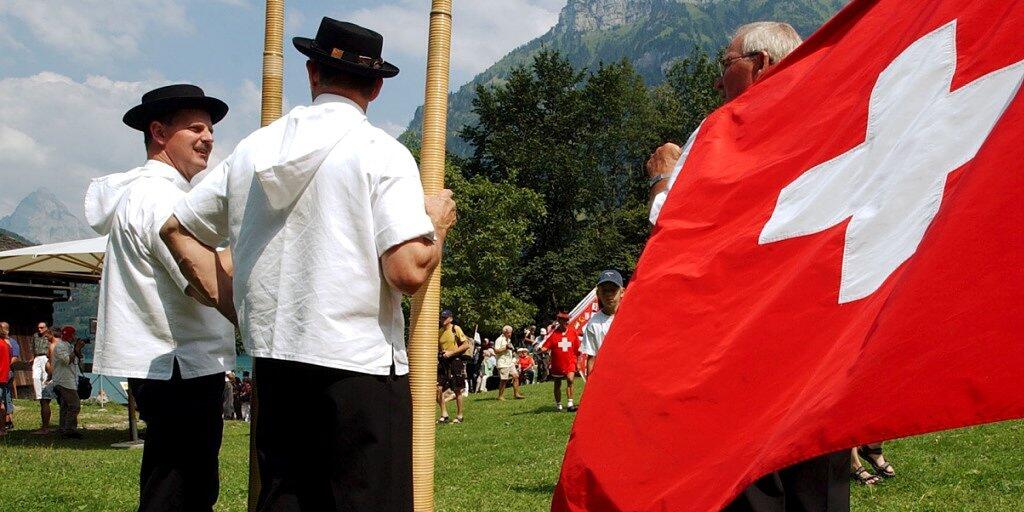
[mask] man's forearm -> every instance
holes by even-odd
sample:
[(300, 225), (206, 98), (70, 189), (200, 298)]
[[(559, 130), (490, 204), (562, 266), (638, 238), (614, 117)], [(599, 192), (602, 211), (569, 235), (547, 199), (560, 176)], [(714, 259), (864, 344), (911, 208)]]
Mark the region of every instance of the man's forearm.
[(179, 268), (190, 285), (186, 293), (205, 305), (215, 308), (228, 319), (237, 324), (237, 320), (232, 301), (231, 274), (233, 270), (230, 253), (220, 256), (217, 251), (203, 244), (179, 223), (176, 217), (172, 215), (160, 230), (161, 238), (168, 248)]

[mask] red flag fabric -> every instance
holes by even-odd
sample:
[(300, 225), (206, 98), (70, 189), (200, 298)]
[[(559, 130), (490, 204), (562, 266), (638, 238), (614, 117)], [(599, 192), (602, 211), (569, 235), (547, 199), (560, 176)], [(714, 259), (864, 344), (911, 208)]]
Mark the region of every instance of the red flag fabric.
[(1024, 70), (1024, 1), (855, 0), (763, 79), (706, 119), (665, 205), (597, 361), (571, 435), (551, 510), (558, 511), (719, 511), (756, 478), (805, 459), (870, 442), (1024, 416), (1024, 198), (1024, 166), (1020, 159), (1024, 128), (1024, 103), (1019, 87)]
[(593, 288), (569, 313), (569, 321), (567, 327), (567, 331), (572, 333), (577, 337), (582, 338), (583, 330), (589, 320), (600, 308), (596, 292), (596, 288)]
[[(570, 339), (582, 339), (584, 328), (590, 319), (600, 308), (596, 292), (597, 288), (593, 288), (569, 313), (569, 321), (567, 325), (567, 334)], [(586, 367), (586, 355), (581, 353), (576, 357), (578, 358), (576, 366), (577, 370), (585, 377), (587, 376)]]

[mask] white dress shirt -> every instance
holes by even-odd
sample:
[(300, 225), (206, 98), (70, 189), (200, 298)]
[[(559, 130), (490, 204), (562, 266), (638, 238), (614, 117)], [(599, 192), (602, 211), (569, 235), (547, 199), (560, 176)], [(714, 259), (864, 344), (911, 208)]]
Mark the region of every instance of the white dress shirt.
[(190, 188), (190, 184), (173, 167), (151, 159), (144, 166), (122, 173), (109, 175), (93, 180), (85, 198), (86, 218), (99, 234), (109, 234), (100, 288), (99, 307), (93, 367), (96, 373), (125, 377), (167, 380), (172, 377), (173, 361), (177, 359), (182, 378), (191, 378), (223, 372), (234, 368), (235, 358), (233, 326), (214, 309), (203, 306), (183, 293), (188, 284), (159, 235), (159, 229), (170, 215), (175, 204)]
[(649, 220), (652, 225), (656, 224), (658, 217), (670, 191), (674, 185), (683, 166), (688, 156), (696, 138), (700, 130), (699, 126), (691, 135), (683, 147), (681, 155), (674, 166), (668, 179), (666, 188), (660, 192), (652, 199), (650, 207)]
[(613, 322), (614, 315), (608, 315), (602, 311), (597, 311), (589, 320), (584, 329), (581, 343), (580, 352), (592, 357), (596, 356), (602, 345), (605, 337)]
[(175, 207), (174, 213), (183, 226), (211, 247), (229, 240), (234, 262), (234, 302), (247, 352), (252, 356), (295, 361), (369, 374), (386, 375), (394, 364), (396, 374), (404, 375), (408, 370), (400, 292), (386, 282), (379, 259), (388, 249), (409, 240), (434, 236), (432, 222), (425, 212), (423, 192), (418, 169), (410, 152), (390, 135), (372, 126), (356, 103), (337, 95), (321, 94), (311, 106), (298, 106), (280, 119), (250, 135)]

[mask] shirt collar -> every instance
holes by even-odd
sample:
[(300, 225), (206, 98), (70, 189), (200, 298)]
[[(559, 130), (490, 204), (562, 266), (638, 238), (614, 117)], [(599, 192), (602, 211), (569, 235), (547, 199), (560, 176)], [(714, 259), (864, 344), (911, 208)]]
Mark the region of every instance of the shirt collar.
[(357, 109), (359, 113), (365, 115), (365, 111), (359, 105), (349, 98), (340, 95), (329, 93), (322, 93), (313, 100), (313, 105), (321, 105), (327, 103), (339, 103), (346, 104)]
[(177, 169), (163, 162), (149, 158), (143, 166), (144, 170), (156, 176), (162, 177), (171, 181), (179, 188), (186, 191), (190, 190), (191, 186), (190, 182), (185, 179)]

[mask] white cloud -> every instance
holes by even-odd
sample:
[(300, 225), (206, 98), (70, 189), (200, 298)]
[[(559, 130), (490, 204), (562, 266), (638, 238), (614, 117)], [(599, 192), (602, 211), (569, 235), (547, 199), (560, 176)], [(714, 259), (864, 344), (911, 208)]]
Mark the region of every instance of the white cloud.
[[(193, 32), (194, 28), (187, 19), (186, 10), (181, 4), (170, 0), (79, 0), (59, 3), (37, 0), (5, 0), (0, 8), (0, 29), (9, 34), (12, 20), (24, 26), (34, 38), (70, 59), (88, 62), (96, 62), (115, 57), (135, 56), (138, 52), (140, 41), (147, 37), (152, 37), (152, 29), (180, 34)], [(8, 39), (23, 47), (24, 41), (16, 41), (8, 34)]]
[(5, 126), (1, 139), (4, 150), (0, 151), (0, 171), (4, 176), (4, 195), (16, 202), (36, 188), (44, 186), (58, 193), (73, 212), (79, 212), (86, 185), (91, 178), (114, 171), (126, 169), (144, 158), (141, 137), (120, 122), (126, 108), (137, 102), (143, 91), (161, 84), (156, 82), (119, 82), (103, 77), (90, 77), (79, 83), (66, 76), (50, 72), (44, 72), (32, 76), (0, 79), (0, 116)]
[(378, 127), (397, 139), (400, 135), (406, 131), (406, 125), (399, 124), (391, 121), (385, 121)]
[[(481, 72), (513, 49), (541, 35), (555, 25), (564, 0), (475, 0), (456, 2), (453, 7), (452, 66), (453, 74), (472, 75)], [(398, 0), (379, 6), (355, 11), (348, 17), (355, 22), (379, 31), (385, 36), (384, 56), (400, 54), (424, 60), (426, 55), (429, 14), (429, 3), (421, 0)]]
[(40, 144), (30, 136), (17, 129), (0, 123), (0, 158), (10, 165), (16, 165), (37, 166), (45, 164), (51, 149)]
[[(143, 92), (171, 82), (161, 79), (142, 81), (119, 81), (103, 76), (90, 76), (80, 81), (52, 72), (43, 72), (32, 76), (0, 79), (0, 181), (5, 185), (0, 200), (0, 211), (8, 211), (24, 196), (39, 187), (46, 187), (56, 192), (73, 212), (80, 216), (85, 189), (92, 178), (129, 169), (146, 161), (141, 133), (124, 126), (121, 119), (127, 109), (138, 103)], [(259, 94), (255, 84), (245, 80), (238, 90), (219, 95), (232, 109), (225, 121), (217, 125), (215, 155), (226, 156), (241, 138), (258, 126)]]

